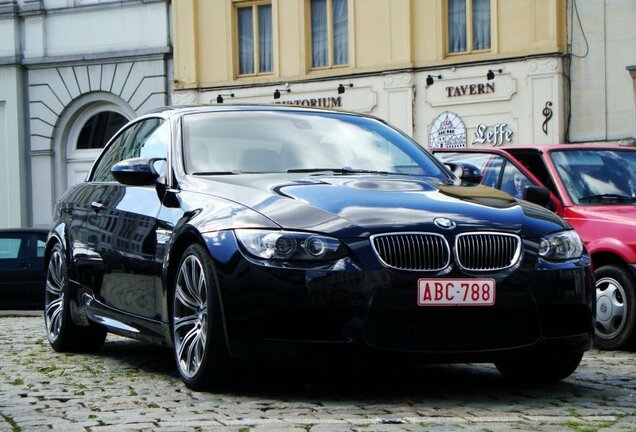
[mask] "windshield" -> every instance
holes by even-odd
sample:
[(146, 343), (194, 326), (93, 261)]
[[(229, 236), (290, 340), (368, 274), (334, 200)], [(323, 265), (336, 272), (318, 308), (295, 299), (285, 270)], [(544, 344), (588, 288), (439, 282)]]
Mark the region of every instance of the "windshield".
[(573, 202), (584, 205), (595, 204), (631, 204), (636, 202), (636, 151), (613, 149), (591, 149), (587, 150), (576, 150), (552, 151), (550, 155), (559, 175)]
[(230, 174), (276, 172), (314, 172), (330, 171), (337, 174), (351, 174), (368, 172), (384, 174), (391, 173), (433, 177), (446, 180), (450, 178), (428, 153), (407, 137), (377, 120), (360, 116), (335, 113), (320, 113), (261, 111), (232, 111), (189, 114), (183, 117), (183, 145), (186, 171), (191, 174)]

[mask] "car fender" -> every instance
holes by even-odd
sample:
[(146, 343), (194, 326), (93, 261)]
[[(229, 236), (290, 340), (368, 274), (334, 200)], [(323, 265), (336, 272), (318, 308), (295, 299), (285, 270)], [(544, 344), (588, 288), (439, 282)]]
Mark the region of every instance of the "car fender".
[(610, 237), (603, 237), (594, 239), (586, 243), (586, 247), (594, 260), (594, 255), (601, 253), (606, 253), (614, 255), (620, 258), (623, 262), (632, 264), (636, 262), (636, 254), (632, 248), (619, 239)]

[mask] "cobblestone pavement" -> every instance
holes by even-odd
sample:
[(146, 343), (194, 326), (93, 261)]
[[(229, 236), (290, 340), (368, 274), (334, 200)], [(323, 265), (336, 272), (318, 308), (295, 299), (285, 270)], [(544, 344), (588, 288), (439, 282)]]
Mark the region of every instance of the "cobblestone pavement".
[(453, 365), (420, 367), (382, 374), (377, 369), (340, 377), (274, 374), (246, 379), (229, 393), (199, 393), (188, 390), (178, 378), (169, 350), (109, 335), (103, 350), (96, 355), (57, 354), (47, 344), (42, 317), (0, 317), (0, 431), (58, 430), (73, 431), (119, 431), (124, 430), (261, 432), (266, 431), (301, 432), (379, 432), (437, 430), (498, 430), (636, 431), (636, 353), (590, 351), (574, 376), (557, 385), (513, 387), (506, 383), (491, 365)]

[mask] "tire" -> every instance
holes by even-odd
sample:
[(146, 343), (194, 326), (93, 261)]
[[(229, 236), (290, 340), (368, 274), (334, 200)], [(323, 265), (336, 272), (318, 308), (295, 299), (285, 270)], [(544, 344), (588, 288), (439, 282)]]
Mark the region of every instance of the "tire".
[(534, 383), (547, 384), (554, 383), (570, 376), (576, 369), (580, 363), (583, 355), (583, 351), (575, 351), (564, 347), (545, 349), (532, 353), (506, 358), (496, 362), (495, 365), (501, 374), (508, 380), (519, 383)]
[(634, 307), (636, 303), (636, 293), (634, 281), (626, 269), (613, 265), (605, 265), (595, 270), (596, 286), (596, 313), (594, 346), (599, 349), (604, 350), (631, 349), (636, 345), (636, 315)]
[(183, 253), (173, 285), (171, 324), (173, 341), (173, 351), (179, 374), (187, 387), (194, 390), (220, 389), (231, 382), (231, 364), (226, 342), (220, 304), (213, 265), (206, 249), (198, 244), (192, 244)]
[(70, 307), (71, 297), (70, 293), (66, 258), (62, 245), (58, 242), (52, 250), (47, 263), (46, 282), (44, 307), (45, 325), (49, 343), (56, 352), (95, 352), (101, 348), (106, 338), (106, 330), (96, 324), (91, 323), (87, 326), (79, 326), (73, 322)]

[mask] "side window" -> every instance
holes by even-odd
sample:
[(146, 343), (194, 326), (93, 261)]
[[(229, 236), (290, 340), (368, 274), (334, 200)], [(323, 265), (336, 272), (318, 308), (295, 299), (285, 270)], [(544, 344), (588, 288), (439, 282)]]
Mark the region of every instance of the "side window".
[(96, 182), (110, 182), (114, 181), (110, 171), (113, 165), (122, 160), (123, 142), (129, 137), (136, 126), (132, 125), (124, 131), (107, 147), (98, 160), (96, 167), (94, 169), (91, 181)]
[(444, 162), (459, 163), (466, 165), (472, 166), (480, 170), (482, 174), (482, 179), (481, 184), (490, 187), (497, 188), (500, 183), (501, 171), (504, 160), (502, 156), (486, 153), (465, 153), (443, 152), (435, 152), (435, 156), (439, 158)]
[(22, 242), (22, 238), (0, 238), (0, 260), (7, 259), (17, 259), (19, 255), (20, 249)]
[(507, 162), (505, 166), (502, 179), (501, 190), (518, 198), (523, 198), (523, 195), (525, 188), (533, 184), (527, 176), (511, 163)]
[(548, 187), (553, 194), (558, 197), (559, 196), (558, 191), (542, 158), (540, 154), (530, 154), (526, 153), (524, 154), (514, 154), (515, 158), (521, 162), (530, 172), (539, 179), (544, 186)]
[(44, 257), (46, 246), (46, 245), (45, 241), (39, 239), (37, 240), (36, 251), (36, 256), (37, 258), (41, 258)]
[[(94, 171), (92, 181), (97, 182), (111, 182), (115, 181), (110, 171), (113, 165), (122, 160), (139, 157), (152, 158), (167, 158), (169, 143), (169, 134), (168, 123), (159, 118), (152, 118), (134, 124), (123, 132), (106, 150), (100, 159)], [(156, 164), (155, 167), (161, 176), (165, 174), (165, 162)]]

